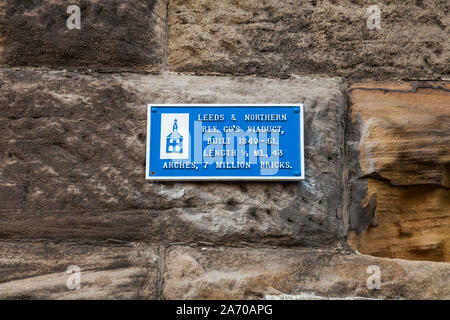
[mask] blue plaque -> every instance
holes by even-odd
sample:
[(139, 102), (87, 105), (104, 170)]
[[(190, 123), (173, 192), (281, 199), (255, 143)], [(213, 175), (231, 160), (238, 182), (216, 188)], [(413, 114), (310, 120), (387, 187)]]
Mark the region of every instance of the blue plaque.
[(304, 179), (304, 144), (303, 140), (304, 120), (302, 104), (276, 105), (221, 104), (157, 105), (148, 105), (146, 167), (146, 178), (153, 180), (297, 180)]

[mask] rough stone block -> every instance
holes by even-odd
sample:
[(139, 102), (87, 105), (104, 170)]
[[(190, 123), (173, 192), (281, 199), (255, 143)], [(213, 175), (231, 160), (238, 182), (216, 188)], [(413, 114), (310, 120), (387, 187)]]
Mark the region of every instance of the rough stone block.
[(350, 183), (351, 187), (350, 196), (366, 193), (365, 197), (358, 196), (350, 201), (350, 224), (357, 234), (350, 234), (350, 241), (354, 247), (364, 253), (390, 257), (421, 260), (450, 261), (450, 238), (448, 233), (450, 222), (450, 86), (446, 83), (416, 82), (409, 83), (355, 83), (350, 87), (351, 121), (347, 138), (351, 163)]
[[(121, 75), (84, 75), (63, 72), (17, 71), (2, 69), (0, 73), (0, 160), (0, 192), (12, 195), (1, 199), (4, 206), (0, 211), (0, 237), (6, 239), (49, 239), (68, 240), (73, 239), (96, 240), (117, 239), (125, 241), (186, 242), (207, 242), (229, 244), (244, 242), (317, 246), (338, 243), (344, 240), (343, 215), (343, 155), (345, 106), (344, 83), (340, 78), (312, 78), (304, 77), (282, 80), (247, 77), (236, 79), (217, 77)], [(301, 182), (207, 182), (150, 182), (145, 180), (145, 157), (146, 103), (305, 103), (305, 149), (306, 179)]]
[[(449, 283), (450, 275), (450, 263), (422, 262), (379, 258), (336, 251), (300, 249), (213, 248), (171, 247), (166, 254), (163, 294), (166, 299), (260, 299), (268, 295), (280, 295), (287, 294), (329, 297), (338, 297), (353, 298), (357, 297), (391, 299), (445, 299), (450, 297)], [(380, 270), (380, 289), (368, 289), (367, 280), (370, 276), (367, 272), (367, 267), (376, 265)]]
[[(152, 0), (148, 1), (138, 0), (127, 1), (109, 0), (94, 1), (90, 0), (82, 0), (75, 3), (59, 0), (48, 1), (34, 0), (30, 1), (12, 0), (4, 0), (1, 5), (0, 16), (0, 65), (15, 66), (42, 66), (63, 69), (87, 69), (107, 71), (139, 71), (160, 72), (163, 67), (165, 32), (166, 0)], [(70, 15), (66, 10), (71, 3), (79, 6), (81, 10), (81, 29), (68, 29), (66, 22)]]
[(376, 2), (381, 11), (381, 29), (369, 29), (366, 24), (369, 17), (367, 10), (372, 3), (351, 0), (337, 1), (281, 1), (275, 0), (261, 1), (257, 0), (245, 1), (224, 0), (219, 2), (210, 0), (171, 0), (169, 4), (168, 69), (181, 72), (239, 74), (260, 74), (283, 77), (293, 74), (322, 74), (344, 76), (355, 78), (436, 78), (449, 76), (450, 46), (448, 39), (449, 12), (450, 8), (447, 0), (425, 1), (397, 1), (381, 0)]
[[(154, 247), (136, 244), (132, 245), (105, 244), (100, 245), (42, 242), (0, 242), (0, 299), (156, 299), (159, 295), (159, 261), (158, 250)], [(76, 290), (69, 289), (67, 285), (70, 276), (74, 276), (74, 273), (67, 273), (69, 266), (78, 266), (80, 270), (80, 288)]]

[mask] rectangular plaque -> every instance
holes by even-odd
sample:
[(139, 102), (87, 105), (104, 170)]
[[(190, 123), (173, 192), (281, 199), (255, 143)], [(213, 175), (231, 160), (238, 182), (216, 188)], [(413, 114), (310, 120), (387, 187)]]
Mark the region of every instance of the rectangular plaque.
[(304, 180), (304, 148), (303, 135), (304, 127), (303, 104), (272, 105), (226, 104), (156, 105), (148, 104), (146, 167), (146, 178), (154, 180)]

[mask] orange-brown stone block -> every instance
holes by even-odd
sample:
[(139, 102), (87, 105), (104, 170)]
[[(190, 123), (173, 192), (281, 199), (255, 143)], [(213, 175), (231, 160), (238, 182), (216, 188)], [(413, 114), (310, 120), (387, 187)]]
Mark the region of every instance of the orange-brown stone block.
[[(350, 89), (351, 117), (352, 125), (360, 135), (351, 135), (350, 143), (351, 147), (350, 151), (358, 154), (359, 172), (350, 177), (350, 183), (367, 179), (367, 195), (360, 207), (367, 208), (372, 202), (372, 212), (364, 212), (368, 217), (362, 219), (356, 210), (350, 213), (350, 227), (357, 232), (351, 231), (348, 238), (350, 243), (361, 252), (379, 256), (419, 260), (450, 261), (450, 83), (405, 83), (369, 83), (352, 85)], [(362, 226), (360, 221), (366, 222), (367, 226)]]

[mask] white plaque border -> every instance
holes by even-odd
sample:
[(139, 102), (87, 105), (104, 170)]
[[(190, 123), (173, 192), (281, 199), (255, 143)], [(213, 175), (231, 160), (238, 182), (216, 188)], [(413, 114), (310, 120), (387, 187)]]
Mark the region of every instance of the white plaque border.
[[(146, 137), (147, 141), (146, 156), (146, 167), (145, 174), (147, 180), (160, 181), (299, 181), (305, 179), (304, 148), (304, 104), (300, 103), (286, 104), (197, 104), (194, 103), (190, 104), (147, 104), (147, 133)], [(167, 176), (163, 177), (159, 176), (151, 176), (149, 171), (150, 167), (150, 159), (149, 155), (150, 147), (150, 138), (151, 116), (152, 108), (157, 108), (159, 107), (184, 107), (188, 108), (197, 107), (266, 107), (299, 107), (300, 109), (299, 115), (300, 131), (300, 156), (301, 172), (299, 176), (213, 176)]]

